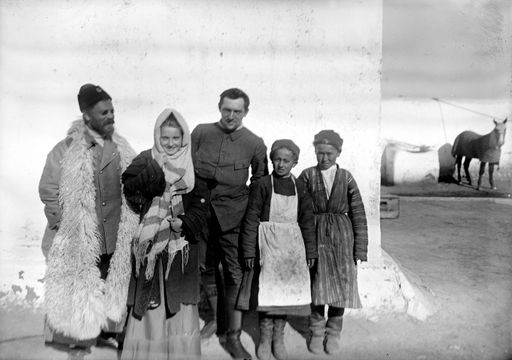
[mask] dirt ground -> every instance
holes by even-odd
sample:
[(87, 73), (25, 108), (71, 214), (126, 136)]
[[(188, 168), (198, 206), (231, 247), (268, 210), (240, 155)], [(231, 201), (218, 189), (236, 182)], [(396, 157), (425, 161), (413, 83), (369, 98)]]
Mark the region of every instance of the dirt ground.
[[(346, 316), (342, 336), (342, 352), (336, 356), (316, 356), (308, 353), (305, 342), (306, 318), (291, 318), (286, 329), (286, 344), (289, 351), (289, 359), (462, 359), (512, 359), (512, 201), (507, 196), (511, 189), (499, 183), (499, 191), (486, 190), (478, 192), (468, 187), (454, 184), (419, 184), (403, 187), (383, 187), (382, 193), (400, 195), (400, 216), (396, 219), (382, 219), (382, 247), (406, 270), (412, 272), (433, 292), (438, 311), (423, 323), (404, 314), (383, 314), (371, 320), (353, 313)], [(44, 346), (42, 334), (43, 319), (41, 313), (22, 310), (0, 311), (0, 359), (67, 359), (67, 354)], [(254, 357), (257, 341), (256, 314), (247, 314), (242, 341)], [(203, 360), (230, 359), (214, 337), (202, 345)], [(94, 348), (84, 359), (118, 359), (118, 354), (112, 349)]]

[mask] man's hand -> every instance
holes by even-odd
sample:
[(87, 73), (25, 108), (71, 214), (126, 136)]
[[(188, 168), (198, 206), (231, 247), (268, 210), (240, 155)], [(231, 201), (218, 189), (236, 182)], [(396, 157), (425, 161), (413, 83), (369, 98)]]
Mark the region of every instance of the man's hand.
[(310, 269), (315, 265), (316, 261), (316, 259), (307, 259), (307, 265), (309, 269), (310, 267)]
[(253, 269), (254, 268), (255, 258), (245, 258), (245, 264), (246, 268), (251, 269)]

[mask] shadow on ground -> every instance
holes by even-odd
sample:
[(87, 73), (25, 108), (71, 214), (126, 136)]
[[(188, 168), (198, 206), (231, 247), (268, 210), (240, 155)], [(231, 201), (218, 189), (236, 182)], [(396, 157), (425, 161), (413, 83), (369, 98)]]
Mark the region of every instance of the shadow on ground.
[(502, 181), (496, 184), (498, 189), (494, 190), (487, 185), (478, 190), (463, 180), (461, 183), (457, 183), (452, 177), (445, 178), (443, 182), (433, 183), (428, 182), (422, 183), (413, 183), (389, 186), (381, 185), (381, 195), (415, 196), (436, 197), (461, 197), (494, 198), (510, 198), (512, 193), (512, 181)]

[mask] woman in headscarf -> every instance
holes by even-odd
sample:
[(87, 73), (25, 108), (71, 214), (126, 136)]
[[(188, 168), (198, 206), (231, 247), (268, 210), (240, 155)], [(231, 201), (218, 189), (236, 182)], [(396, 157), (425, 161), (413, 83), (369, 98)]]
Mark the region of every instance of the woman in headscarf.
[(132, 209), (140, 215), (140, 225), (133, 242), (133, 268), (128, 299), (130, 311), (121, 359), (200, 359), (199, 319), (197, 305), (199, 298), (198, 243), (206, 226), (208, 204), (206, 184), (195, 178), (190, 148), (190, 134), (186, 122), (176, 110), (166, 108), (157, 118), (154, 130), (154, 147), (138, 155), (124, 173), (122, 177), (125, 195)]

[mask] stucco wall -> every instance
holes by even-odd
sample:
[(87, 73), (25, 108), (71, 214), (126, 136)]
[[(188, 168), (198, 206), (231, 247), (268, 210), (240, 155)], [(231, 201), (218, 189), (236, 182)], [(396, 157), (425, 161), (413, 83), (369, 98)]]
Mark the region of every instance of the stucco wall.
[(370, 222), (370, 260), (380, 258), (379, 195), (379, 131), (382, 4), (380, 0), (326, 1), (214, 1), (143, 1), (104, 1), (70, 2), (61, 0), (38, 2), (22, 1), (2, 2), (0, 25), (0, 197), (2, 201), (0, 218), (2, 295), (13, 292), (12, 283), (21, 288), (14, 293), (24, 294), (26, 285), (40, 290), (45, 261), (38, 249), (45, 222), (36, 187), (47, 155), (56, 142), (62, 139), (71, 121), (79, 115), (75, 96), (81, 83), (91, 82), (101, 84), (114, 98), (117, 130), (129, 139), (138, 152), (151, 146), (154, 120), (164, 107), (171, 106), (180, 110), (192, 128), (198, 123), (218, 121), (219, 115), (217, 109), (218, 95), (226, 88), (236, 86), (246, 90), (251, 98), (250, 112), (245, 120), (246, 126), (263, 137), (268, 147), (276, 138), (293, 138), (301, 148), (301, 158), (294, 174), (316, 163), (311, 142), (315, 133), (324, 128), (335, 128), (346, 141), (339, 164), (353, 172), (361, 189)]

